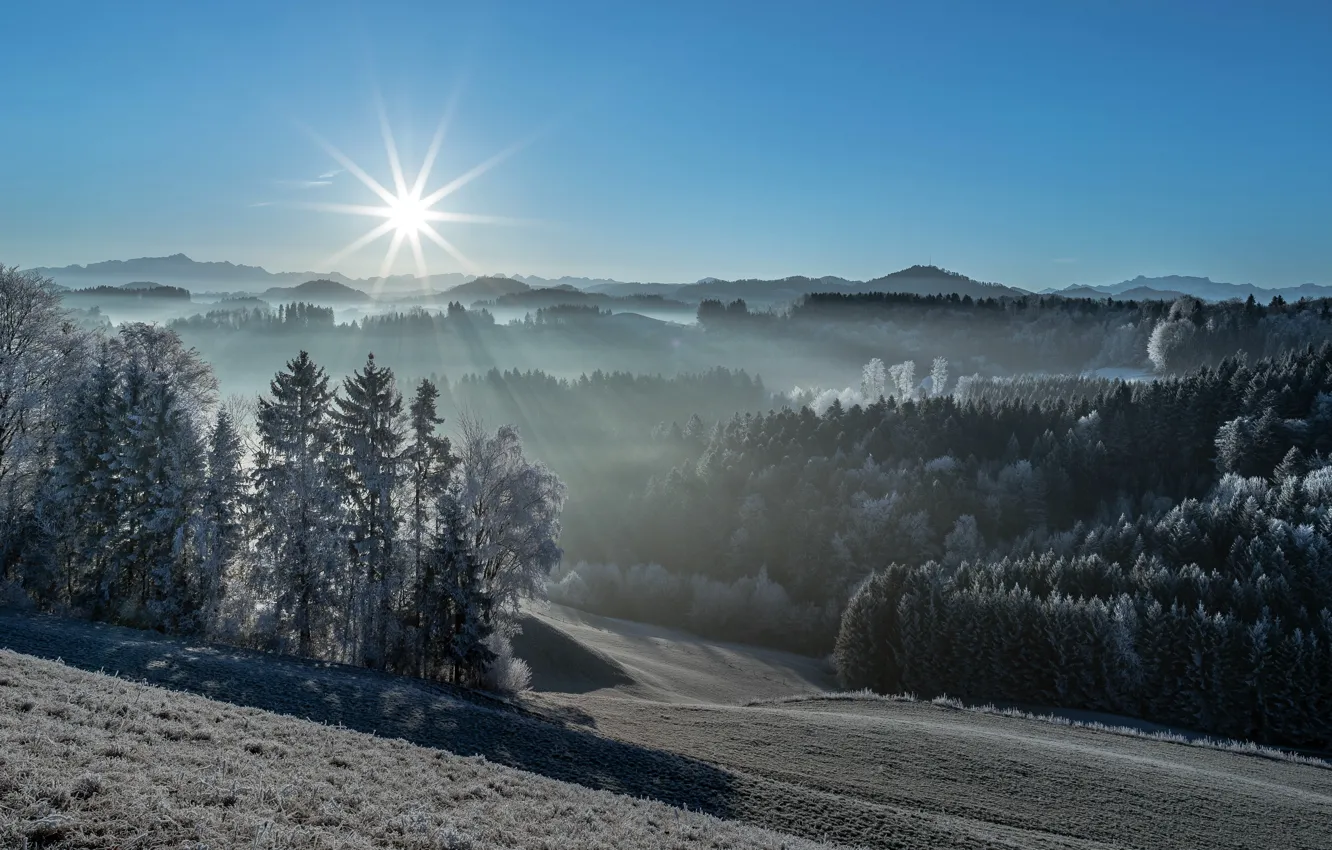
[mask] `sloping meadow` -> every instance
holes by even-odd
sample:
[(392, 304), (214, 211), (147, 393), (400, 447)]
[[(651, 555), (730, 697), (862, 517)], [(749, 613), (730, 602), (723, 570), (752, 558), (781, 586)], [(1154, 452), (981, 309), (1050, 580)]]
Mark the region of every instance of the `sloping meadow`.
[(0, 650), (0, 847), (109, 848), (147, 847), (270, 848), (490, 848), (494, 847), (813, 848), (816, 844), (655, 802), (590, 789), (497, 765), (480, 756), (468, 757), (134, 683)]

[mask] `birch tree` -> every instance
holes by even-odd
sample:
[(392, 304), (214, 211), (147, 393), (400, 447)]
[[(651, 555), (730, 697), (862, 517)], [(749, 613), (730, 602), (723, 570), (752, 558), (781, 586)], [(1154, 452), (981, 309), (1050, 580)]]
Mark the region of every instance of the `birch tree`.
[(542, 464), (526, 460), (517, 431), (506, 424), (492, 434), (475, 418), (463, 417), (459, 449), (458, 496), (467, 526), (468, 546), (477, 560), (483, 591), (490, 600), (495, 614), (515, 613), (521, 598), (538, 596), (542, 592), (545, 578), (562, 553), (556, 542), (560, 529), (560, 514), (566, 490), (559, 478)]

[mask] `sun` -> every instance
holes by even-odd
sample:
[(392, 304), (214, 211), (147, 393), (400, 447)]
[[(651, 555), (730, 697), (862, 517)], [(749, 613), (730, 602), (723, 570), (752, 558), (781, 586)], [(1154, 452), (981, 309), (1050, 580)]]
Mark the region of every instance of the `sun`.
[(421, 203), (421, 199), (409, 194), (405, 196), (396, 196), (393, 203), (389, 204), (389, 212), (388, 221), (392, 223), (395, 231), (395, 236), (409, 238), (425, 232), (430, 210)]
[(423, 238), (437, 245), (467, 271), (476, 273), (476, 265), (436, 228), (436, 223), (517, 224), (522, 222), (498, 216), (480, 215), (437, 209), (438, 205), (458, 190), (521, 149), (527, 142), (514, 144), (427, 194), (425, 189), (444, 138), (449, 116), (443, 119), (410, 186), (407, 181), (386, 115), (381, 105), (380, 123), (393, 185), (392, 192), (343, 153), (312, 131), (307, 131), (343, 169), (358, 179), (382, 203), (375, 205), (336, 204), (298, 204), (302, 208), (379, 218), (381, 222), (325, 261), (330, 266), (386, 236), (392, 234), (376, 282), (376, 290), (382, 286), (404, 244), (409, 245), (415, 261), (417, 275), (427, 286), (430, 274), (423, 248)]

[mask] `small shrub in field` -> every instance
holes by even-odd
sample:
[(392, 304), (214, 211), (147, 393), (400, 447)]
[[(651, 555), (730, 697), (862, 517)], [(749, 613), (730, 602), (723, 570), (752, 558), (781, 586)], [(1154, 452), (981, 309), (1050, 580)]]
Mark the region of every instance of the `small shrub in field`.
[(487, 639), (486, 644), (496, 657), (487, 668), (483, 677), (483, 684), (488, 690), (507, 695), (516, 695), (531, 688), (531, 673), (529, 665), (523, 660), (514, 656), (511, 644), (507, 637), (496, 634)]

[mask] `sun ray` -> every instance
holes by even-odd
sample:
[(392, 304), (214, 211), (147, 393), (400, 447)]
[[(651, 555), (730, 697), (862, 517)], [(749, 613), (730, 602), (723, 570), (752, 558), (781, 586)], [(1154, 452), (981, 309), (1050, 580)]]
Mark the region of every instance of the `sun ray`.
[(282, 205), (293, 208), (327, 212), (335, 212), (349, 214), (387, 218), (392, 216), (393, 212), (390, 207), (333, 203), (309, 202), (292, 202)]
[(531, 220), (498, 216), (451, 212), (431, 210), (427, 209), (420, 214), (425, 221), (434, 221), (460, 223), (485, 224), (513, 226), (523, 226), (535, 223)]
[(385, 145), (396, 193), (399, 200), (409, 197), (405, 179), (402, 169), (397, 148), (387, 116), (382, 96), (376, 96), (380, 122), (381, 132)]
[(394, 234), (389, 248), (374, 284), (372, 295), (378, 298), (383, 287), (384, 281), (389, 275), (406, 235), (406, 231), (398, 228)]
[(420, 239), (420, 229), (411, 231), (409, 238), (417, 270), (417, 278), (422, 281), (422, 288), (427, 290), (430, 289), (429, 280), (430, 275), (426, 263)]
[(391, 220), (387, 220), (357, 239), (325, 261), (326, 265), (331, 266), (376, 240), (395, 228), (396, 224)]
[(396, 199), (392, 194), (348, 157), (317, 134), (310, 130), (306, 130), (316, 142), (332, 157), (350, 173), (357, 177), (361, 182), (378, 195), (388, 204), (393, 204)]
[(422, 199), (423, 206), (430, 207), (441, 200), (518, 152), (531, 143), (529, 139), (514, 144), (489, 158)]
[(427, 151), (420, 170), (417, 175), (411, 191), (411, 195), (419, 198), (424, 190), (428, 179), (456, 109), (460, 95), (461, 85), (455, 88)]
[(423, 223), (421, 232), (434, 242), (470, 272), (475, 272), (477, 268), (459, 249), (441, 235), (428, 223)]

